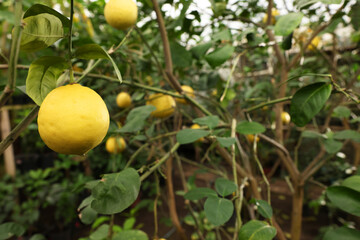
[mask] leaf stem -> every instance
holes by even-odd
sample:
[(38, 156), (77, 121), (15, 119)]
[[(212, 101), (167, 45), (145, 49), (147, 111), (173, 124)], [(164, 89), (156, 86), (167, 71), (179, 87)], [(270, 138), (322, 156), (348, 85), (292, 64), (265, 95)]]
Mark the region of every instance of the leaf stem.
[(69, 58), (69, 65), (71, 66), (69, 71), (70, 77), (70, 84), (75, 83), (75, 81), (72, 66), (71, 60), (72, 58), (72, 30), (73, 24), (74, 6), (74, 0), (70, 0), (70, 20), (69, 33), (68, 42), (69, 46), (68, 50)]

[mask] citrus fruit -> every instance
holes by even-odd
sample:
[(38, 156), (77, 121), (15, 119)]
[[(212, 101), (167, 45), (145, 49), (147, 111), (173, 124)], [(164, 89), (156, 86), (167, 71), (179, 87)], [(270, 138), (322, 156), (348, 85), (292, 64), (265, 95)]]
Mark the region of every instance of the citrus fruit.
[[(273, 26), (276, 22), (276, 16), (279, 16), (280, 14), (278, 10), (276, 9), (272, 9), (272, 14), (271, 23)], [(262, 20), (265, 25), (267, 22), (267, 15), (266, 13)]]
[(311, 42), (309, 46), (306, 48), (309, 50), (314, 51), (318, 46), (321, 40), (322, 39), (318, 36), (316, 36)]
[(123, 152), (124, 151), (126, 147), (126, 143), (123, 137), (109, 137), (106, 142), (105, 146), (107, 151), (110, 153), (114, 154)]
[(176, 103), (173, 97), (171, 96), (160, 93), (158, 93), (150, 95), (146, 103), (148, 105), (152, 105), (156, 107), (156, 108), (151, 114), (152, 116), (160, 118), (164, 118), (170, 116), (174, 112), (176, 105)]
[[(200, 129), (201, 128), (200, 125), (196, 124), (194, 124), (189, 128), (194, 129)], [(197, 142), (203, 142), (205, 140), (204, 137), (202, 137), (198, 139)]]
[[(255, 142), (254, 141), (255, 136), (253, 134), (250, 134), (246, 135), (247, 140), (251, 143)], [(257, 135), (256, 140), (256, 142), (259, 142), (260, 139)]]
[[(182, 85), (181, 87), (184, 93), (190, 97), (195, 97), (193, 88), (187, 85)], [(176, 102), (184, 104), (188, 104), (187, 103), (186, 99), (182, 98), (176, 98), (176, 100), (175, 98)]]
[(290, 113), (284, 112), (281, 113), (281, 118), (284, 125), (285, 123), (285, 125), (290, 123), (291, 118), (289, 114)]
[(105, 6), (104, 11), (104, 15), (106, 20), (108, 24), (115, 28), (120, 30), (124, 30), (132, 26), (136, 23), (137, 19), (138, 11), (136, 4), (133, 0), (109, 0), (109, 1)]
[(121, 108), (125, 108), (130, 106), (132, 101), (131, 96), (126, 92), (121, 92), (117, 95), (116, 100), (117, 106)]
[(83, 155), (91, 149), (101, 143), (107, 132), (109, 127), (109, 113), (105, 103), (100, 96), (93, 90), (87, 87), (82, 86), (79, 84), (68, 84), (54, 89), (47, 95), (41, 104), (37, 120), (39, 133), (42, 139), (49, 148), (59, 153)]

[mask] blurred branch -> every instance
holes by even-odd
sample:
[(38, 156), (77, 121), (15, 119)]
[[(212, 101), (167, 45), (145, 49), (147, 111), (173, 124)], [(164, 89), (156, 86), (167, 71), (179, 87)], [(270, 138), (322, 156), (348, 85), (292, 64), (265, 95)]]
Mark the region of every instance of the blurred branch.
[(22, 1), (20, 0), (16, 0), (15, 3), (15, 21), (14, 28), (12, 36), (12, 40), (10, 56), (9, 63), (8, 82), (0, 97), (0, 107), (2, 107), (8, 100), (12, 95), (16, 86), (16, 77), (18, 57), (20, 49), (21, 37), (22, 30), (21, 26), (22, 12)]

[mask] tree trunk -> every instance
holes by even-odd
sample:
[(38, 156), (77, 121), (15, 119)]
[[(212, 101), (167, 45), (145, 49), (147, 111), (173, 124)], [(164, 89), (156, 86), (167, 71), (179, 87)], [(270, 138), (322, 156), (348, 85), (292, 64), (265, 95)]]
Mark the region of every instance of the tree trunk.
[(304, 186), (301, 184), (295, 183), (294, 186), (294, 190), (292, 207), (291, 226), (291, 240), (300, 240), (301, 236), (302, 228), (302, 214), (303, 208), (304, 190)]

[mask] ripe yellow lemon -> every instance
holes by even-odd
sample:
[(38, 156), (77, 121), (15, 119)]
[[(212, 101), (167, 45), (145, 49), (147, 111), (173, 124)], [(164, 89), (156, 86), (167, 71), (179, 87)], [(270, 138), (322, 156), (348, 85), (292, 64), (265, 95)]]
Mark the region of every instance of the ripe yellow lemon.
[(306, 48), (309, 50), (314, 51), (318, 46), (321, 40), (322, 39), (318, 36), (316, 36), (311, 42), (309, 46)]
[(109, 1), (105, 6), (104, 11), (104, 15), (106, 20), (108, 24), (115, 28), (120, 30), (124, 30), (132, 26), (136, 23), (138, 14), (138, 11), (136, 3), (132, 0), (109, 0)]
[(39, 133), (42, 139), (49, 148), (59, 153), (83, 155), (84, 154), (101, 143), (107, 132), (109, 127), (109, 112), (102, 98), (93, 90), (87, 87), (82, 86), (79, 84), (72, 84), (59, 87), (51, 91), (45, 98), (41, 104), (37, 120)]
[[(200, 125), (196, 124), (194, 124), (189, 128), (194, 129), (200, 129), (201, 128)], [(203, 142), (205, 140), (204, 137), (202, 137), (198, 139), (197, 142)]]
[[(273, 26), (276, 22), (276, 16), (279, 16), (280, 14), (278, 10), (276, 9), (272, 9), (272, 14), (271, 23)], [(265, 15), (262, 20), (265, 25), (267, 22), (267, 14), (265, 14)]]
[(281, 113), (281, 118), (284, 125), (286, 125), (290, 123), (291, 118), (289, 114), (290, 113), (284, 112)]
[[(181, 87), (184, 93), (190, 97), (193, 97), (191, 98), (195, 97), (193, 88), (187, 85), (182, 85)], [(186, 99), (182, 98), (176, 98), (176, 100), (175, 98), (176, 102), (184, 104), (188, 104), (187, 103)]]
[(146, 103), (148, 105), (152, 105), (156, 107), (156, 108), (151, 114), (152, 116), (160, 118), (164, 118), (169, 116), (173, 114), (174, 111), (176, 106), (176, 103), (173, 97), (168, 95), (165, 95), (161, 93), (157, 93), (149, 96), (149, 98)]
[(124, 151), (126, 147), (126, 143), (123, 137), (111, 137), (107, 139), (105, 147), (108, 152), (113, 154), (120, 153)]
[(117, 95), (116, 100), (117, 106), (121, 108), (125, 108), (130, 106), (132, 101), (131, 96), (126, 92), (121, 92)]
[[(253, 134), (250, 134), (246, 135), (247, 140), (251, 143), (255, 142), (254, 141), (255, 136)], [(256, 140), (256, 142), (259, 142), (260, 139), (257, 135)]]

